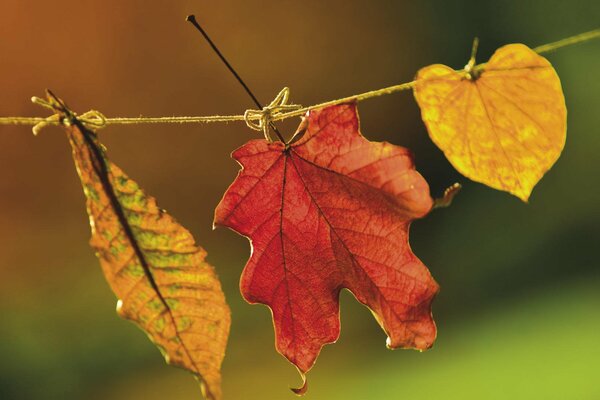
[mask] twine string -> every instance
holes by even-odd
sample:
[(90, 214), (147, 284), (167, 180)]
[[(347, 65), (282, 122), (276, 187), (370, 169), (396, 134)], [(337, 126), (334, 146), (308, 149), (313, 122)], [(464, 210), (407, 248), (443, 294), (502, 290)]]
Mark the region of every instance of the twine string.
[[(108, 118), (98, 111), (91, 110), (76, 117), (80, 122), (91, 129), (98, 130), (108, 125), (176, 123), (199, 123), (222, 122), (244, 121), (249, 128), (256, 131), (262, 131), (266, 139), (270, 141), (269, 132), (269, 126), (271, 122), (283, 120), (288, 118), (302, 116), (312, 110), (354, 101), (355, 102), (411, 89), (416, 85), (415, 81), (408, 82), (338, 99), (328, 101), (307, 107), (303, 107), (297, 104), (288, 104), (289, 98), (289, 91), (287, 87), (281, 90), (272, 102), (261, 110), (246, 110), (243, 115), (182, 116), (166, 117), (124, 117)], [(55, 104), (34, 96), (31, 101), (54, 112), (50, 117), (0, 117), (0, 125), (28, 125), (33, 126), (33, 131), (36, 135), (45, 127), (71, 123), (67, 118), (62, 119), (56, 112)], [(533, 48), (538, 54), (544, 54), (568, 46), (600, 38), (600, 28), (591, 31), (572, 36), (561, 40)], [(486, 64), (471, 67), (474, 71)]]

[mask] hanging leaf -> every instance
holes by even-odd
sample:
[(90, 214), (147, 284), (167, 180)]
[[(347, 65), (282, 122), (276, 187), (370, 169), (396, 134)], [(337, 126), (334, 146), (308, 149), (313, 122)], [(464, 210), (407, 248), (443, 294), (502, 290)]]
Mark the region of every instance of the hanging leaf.
[(457, 71), (440, 64), (428, 66), (418, 71), (414, 93), (431, 139), (445, 154), (454, 167), (465, 176), (494, 188), (510, 192), (524, 201), (528, 200), (533, 188), (559, 157), (566, 141), (566, 108), (559, 78), (552, 66), (546, 59), (522, 44), (510, 44), (498, 49), (488, 63), (461, 71)]
[(291, 145), (254, 139), (234, 152), (233, 157), (243, 166), (237, 178), (227, 191), (215, 212), (215, 224), (229, 227), (252, 240), (252, 253), (241, 278), (241, 291), (248, 302), (267, 304), (272, 311), (276, 335), (276, 349), (298, 367), (303, 376), (313, 365), (323, 344), (335, 342), (339, 335), (339, 293), (342, 288), (348, 288), (360, 302), (369, 307), (388, 336), (387, 347), (426, 349), (432, 346), (437, 332), (429, 309), (438, 287), (425, 266), (412, 252), (408, 243), (408, 231), (411, 220), (427, 215), (433, 204), (426, 181), (414, 168), (411, 155), (407, 149), (386, 143), (369, 142), (360, 134), (358, 116), (355, 104), (344, 104), (310, 112), (303, 121)]
[(221, 399), (220, 368), (224, 355), (230, 324), (230, 313), (214, 269), (205, 260), (206, 252), (196, 245), (191, 234), (163, 210), (158, 207), (154, 198), (146, 195), (140, 187), (108, 159), (95, 133), (78, 121), (59, 99), (49, 97), (70, 124), (66, 130), (73, 152), (73, 157), (85, 193), (92, 232), (91, 245), (95, 249), (107, 280), (118, 298), (117, 311), (121, 317), (131, 320), (144, 330), (164, 355), (167, 363), (189, 370), (198, 377), (205, 396), (209, 399)]

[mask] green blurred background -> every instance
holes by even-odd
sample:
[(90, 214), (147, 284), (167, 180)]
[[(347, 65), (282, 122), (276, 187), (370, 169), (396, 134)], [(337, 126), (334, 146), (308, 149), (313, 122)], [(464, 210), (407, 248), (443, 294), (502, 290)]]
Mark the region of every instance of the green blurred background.
[[(362, 129), (367, 138), (408, 146), (415, 152), (417, 167), (429, 181), (435, 195), (457, 180), (465, 187), (453, 205), (412, 224), (412, 246), (443, 288), (433, 307), (439, 331), (436, 347), (425, 353), (386, 350), (385, 336), (369, 313), (347, 293), (342, 294), (342, 335), (337, 344), (325, 348), (310, 375), (307, 399), (600, 399), (600, 265), (597, 254), (600, 232), (599, 151), (600, 41), (564, 48), (548, 56), (561, 77), (569, 112), (568, 140), (562, 157), (536, 188), (529, 204), (460, 177), (429, 140), (409, 91), (360, 103)], [(184, 17), (193, 12), (265, 104), (285, 85), (292, 89), (292, 101), (307, 105), (411, 80), (418, 68), (438, 61), (457, 68), (466, 63), (474, 35), (480, 37), (479, 61), (485, 61), (497, 47), (514, 41), (534, 46), (599, 27), (599, 1), (323, 1), (238, 1), (6, 0), (0, 1), (0, 115), (47, 115), (28, 100), (50, 87), (76, 111), (99, 110), (108, 116), (240, 114), (251, 102)], [(134, 325), (117, 318), (115, 300), (88, 245), (89, 230), (83, 198), (64, 133), (53, 127), (34, 138), (26, 127), (1, 127), (0, 137), (0, 399), (198, 399), (200, 391), (190, 374), (165, 366), (160, 354)], [(211, 231), (212, 211), (239, 168), (228, 153), (257, 134), (241, 124), (111, 127), (100, 132), (112, 158), (194, 234), (216, 266), (233, 311), (232, 332), (223, 369), (226, 399), (293, 399), (288, 386), (300, 383), (295, 368), (275, 352), (270, 314), (265, 307), (245, 304), (238, 291), (238, 279), (249, 252), (248, 241), (227, 230)], [(280, 125), (289, 133), (298, 120)]]

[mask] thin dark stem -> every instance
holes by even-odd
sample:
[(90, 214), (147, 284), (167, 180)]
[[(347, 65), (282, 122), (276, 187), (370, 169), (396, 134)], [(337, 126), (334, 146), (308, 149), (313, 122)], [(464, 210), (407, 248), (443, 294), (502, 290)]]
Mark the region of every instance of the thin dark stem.
[[(228, 69), (234, 76), (244, 89), (251, 98), (255, 104), (259, 109), (264, 108), (260, 102), (244, 81), (228, 61), (215, 44), (211, 39), (206, 32), (197, 21), (194, 15), (190, 15), (186, 17), (186, 21), (190, 22), (201, 34)], [(285, 141), (282, 135), (273, 123), (274, 122), (269, 121), (270, 126), (275, 132), (280, 140), (285, 143)]]

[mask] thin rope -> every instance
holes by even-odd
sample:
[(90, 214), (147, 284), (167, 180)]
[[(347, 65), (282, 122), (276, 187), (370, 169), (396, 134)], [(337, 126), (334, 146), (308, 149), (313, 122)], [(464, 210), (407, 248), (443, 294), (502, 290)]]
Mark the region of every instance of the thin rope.
[(272, 121), (277, 121), (293, 117), (302, 116), (307, 112), (312, 110), (354, 101), (358, 102), (364, 100), (407, 90), (412, 89), (416, 83), (416, 81), (413, 81), (404, 83), (376, 90), (370, 91), (355, 95), (333, 100), (310, 106), (298, 109), (298, 110), (288, 112), (273, 116)]
[(212, 116), (196, 116), (150, 117), (122, 117), (106, 118), (106, 125), (112, 125), (116, 124), (125, 125), (138, 124), (142, 123), (149, 124), (156, 124), (171, 123), (175, 124), (190, 123), (230, 122), (241, 121), (246, 121), (245, 115), (214, 115)]
[[(183, 116), (161, 117), (118, 117), (108, 118), (98, 111), (92, 110), (78, 116), (78, 120), (90, 128), (99, 129), (108, 125), (167, 124), (200, 123), (229, 122), (244, 121), (249, 128), (262, 132), (269, 141), (268, 126), (270, 122), (301, 116), (312, 110), (349, 102), (358, 102), (369, 99), (412, 89), (417, 81), (408, 82), (329, 101), (306, 107), (294, 104), (286, 104), (289, 100), (289, 88), (284, 88), (269, 105), (260, 110), (248, 110), (242, 115)], [(56, 114), (49, 117), (0, 117), (0, 125), (31, 125), (35, 134), (47, 126), (64, 124)], [(600, 28), (554, 42), (536, 47), (532, 49), (539, 54), (544, 54), (568, 46), (592, 40), (600, 37)], [(45, 100), (35, 97), (31, 99), (35, 103), (51, 109)]]
[(547, 53), (563, 47), (585, 42), (590, 40), (595, 39), (600, 37), (600, 29), (596, 29), (591, 31), (590, 31), (566, 38), (558, 41), (543, 45), (533, 48), (533, 50), (539, 54)]

